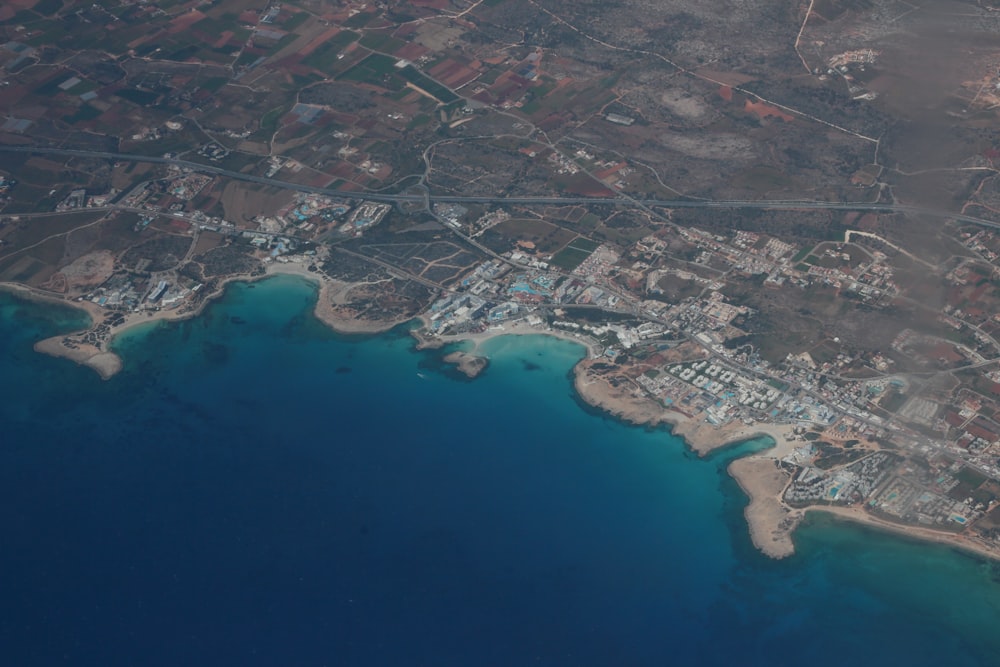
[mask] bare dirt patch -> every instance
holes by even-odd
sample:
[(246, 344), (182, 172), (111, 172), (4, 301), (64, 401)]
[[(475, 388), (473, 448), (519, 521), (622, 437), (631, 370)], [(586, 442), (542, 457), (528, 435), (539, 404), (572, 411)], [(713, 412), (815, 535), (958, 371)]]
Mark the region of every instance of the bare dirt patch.
[(114, 257), (112, 253), (106, 250), (101, 250), (89, 253), (77, 259), (63, 268), (61, 274), (65, 277), (67, 292), (85, 292), (105, 282), (114, 273)]
[(670, 133), (663, 133), (660, 137), (661, 144), (670, 149), (697, 158), (718, 160), (725, 159), (733, 160), (740, 159), (746, 159), (752, 156), (754, 152), (754, 146), (750, 140), (735, 134), (726, 133), (706, 134), (702, 136), (694, 136), (690, 134)]
[(676, 89), (672, 89), (661, 94), (661, 103), (673, 114), (687, 120), (697, 120), (706, 116), (710, 110), (705, 103), (682, 90)]
[(244, 222), (260, 215), (271, 215), (276, 211), (290, 203), (294, 195), (291, 191), (282, 189), (251, 185), (235, 182), (230, 182), (223, 191), (221, 199), (226, 219), (235, 223)]
[(780, 110), (779, 108), (760, 102), (752, 102), (748, 100), (744, 104), (744, 109), (749, 112), (756, 114), (759, 118), (764, 119), (771, 117), (778, 118), (786, 122), (790, 122), (794, 120), (793, 116)]

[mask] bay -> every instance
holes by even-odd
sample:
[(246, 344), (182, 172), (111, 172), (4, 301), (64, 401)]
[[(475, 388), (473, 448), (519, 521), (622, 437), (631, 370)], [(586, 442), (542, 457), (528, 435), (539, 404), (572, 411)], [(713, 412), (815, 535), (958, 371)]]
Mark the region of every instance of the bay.
[(371, 339), (336, 336), (311, 316), (313, 285), (284, 277), (234, 286), (195, 320), (134, 329), (115, 343), (126, 364), (123, 373), (104, 383), (92, 371), (32, 352), (34, 340), (81, 325), (77, 313), (0, 294), (0, 643), (5, 665), (142, 665), (683, 665), (1000, 664), (1000, 591), (996, 566), (941, 546), (916, 543), (818, 516), (797, 532), (797, 555), (774, 562), (754, 551), (741, 514), (747, 500), (725, 472), (727, 461), (767, 445), (754, 441), (700, 460), (667, 431), (629, 427), (579, 404), (568, 377), (583, 348), (542, 336), (496, 338), (485, 345), (491, 362), (484, 375), (468, 383), (441, 362), (442, 351), (416, 351), (404, 328)]

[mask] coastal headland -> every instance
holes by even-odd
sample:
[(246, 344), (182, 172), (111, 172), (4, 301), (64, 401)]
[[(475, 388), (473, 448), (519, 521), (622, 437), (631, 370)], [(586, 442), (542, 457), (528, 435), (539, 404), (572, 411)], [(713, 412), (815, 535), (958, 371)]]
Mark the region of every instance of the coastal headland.
[[(648, 396), (639, 385), (608, 372), (599, 342), (584, 334), (517, 322), (479, 332), (444, 336), (426, 336), (420, 327), (412, 331), (418, 349), (439, 348), (449, 344), (462, 344), (466, 348), (450, 352), (441, 359), (471, 379), (477, 377), (490, 363), (480, 349), (484, 342), (500, 336), (547, 335), (580, 344), (587, 349), (587, 356), (573, 367), (573, 383), (576, 393), (587, 404), (631, 425), (654, 427), (666, 426), (694, 452), (702, 457), (732, 445), (759, 438), (770, 438), (774, 446), (731, 462), (726, 469), (750, 500), (744, 511), (752, 543), (766, 556), (779, 560), (795, 553), (793, 532), (809, 512), (825, 512), (842, 519), (916, 539), (944, 544), (991, 559), (1000, 558), (993, 548), (968, 536), (896, 523), (874, 516), (861, 507), (825, 505), (791, 506), (783, 497), (793, 478), (793, 471), (783, 462), (801, 443), (792, 424), (732, 421), (721, 426), (713, 425), (704, 414), (690, 414), (665, 406)], [(314, 283), (318, 289), (313, 314), (334, 331), (345, 334), (377, 334), (393, 328), (409, 318), (386, 320), (360, 319), (345, 306), (344, 294), (353, 286), (322, 275), (300, 262), (272, 263), (262, 275), (229, 275), (192, 307), (131, 313), (105, 325), (107, 314), (99, 305), (83, 300), (72, 300), (17, 284), (0, 283), (1, 288), (27, 300), (66, 305), (84, 311), (92, 321), (88, 329), (45, 339), (34, 344), (35, 351), (69, 360), (92, 369), (107, 381), (123, 369), (123, 360), (112, 350), (115, 337), (136, 326), (196, 317), (233, 282), (250, 282), (280, 275), (294, 275)], [(88, 341), (93, 331), (102, 331), (97, 344)]]
[(200, 315), (206, 306), (224, 293), (227, 285), (234, 282), (251, 282), (278, 275), (295, 275), (317, 284), (318, 293), (313, 315), (339, 334), (377, 334), (388, 330), (406, 320), (368, 320), (359, 318), (345, 307), (343, 296), (354, 285), (331, 279), (309, 270), (303, 263), (270, 263), (264, 273), (230, 275), (219, 281), (214, 290), (202, 296), (197, 303), (174, 309), (144, 310), (126, 313), (110, 313), (93, 302), (83, 299), (70, 299), (15, 283), (0, 283), (0, 288), (27, 300), (64, 305), (84, 311), (91, 320), (88, 328), (48, 338), (35, 344), (34, 349), (38, 352), (67, 359), (94, 370), (106, 381), (122, 370), (124, 361), (113, 351), (113, 342), (116, 337), (135, 327), (160, 322), (184, 320)]
[[(896, 13), (877, 3), (808, 2), (782, 12), (729, 3), (573, 2), (72, 2), (12, 0), (0, 4), (0, 107), (0, 288), (60, 306), (30, 308), (0, 292), (7, 398), (1, 401), (10, 543), (34, 548), (7, 550), (9, 617), (0, 634), (25, 646), (8, 664), (117, 663), (146, 652), (174, 665), (214, 640), (248, 654), (231, 662), (319, 663), (334, 634), (340, 663), (469, 663), (487, 646), (496, 664), (772, 664), (786, 654), (819, 663), (1000, 664), (1000, 588), (975, 558), (971, 587), (933, 588), (926, 561), (959, 549), (1000, 560), (1000, 100), (993, 3), (935, 3)], [(860, 554), (885, 551), (914, 567), (873, 570)], [(989, 647), (978, 660), (961, 658), (976, 620)], [(848, 521), (948, 549), (881, 540)], [(161, 618), (181, 618), (180, 632), (162, 633)], [(84, 652), (99, 641), (119, 657)], [(252, 642), (237, 634), (249, 618)]]
[(772, 558), (784, 558), (795, 552), (791, 536), (803, 513), (789, 508), (781, 499), (791, 475), (780, 467), (779, 460), (788, 453), (794, 428), (790, 425), (761, 423), (753, 424), (733, 423), (718, 427), (678, 411), (667, 409), (645, 395), (638, 386), (622, 381), (610, 382), (600, 367), (594, 368), (600, 361), (584, 360), (574, 368), (574, 385), (578, 394), (587, 403), (629, 423), (646, 426), (669, 425), (673, 434), (681, 437), (694, 452), (702, 457), (733, 444), (761, 437), (771, 438), (775, 446), (751, 456), (735, 460), (729, 465), (728, 472), (738, 483), (750, 501), (744, 512), (753, 542), (757, 548)]
[(796, 427), (790, 424), (731, 422), (722, 426), (711, 425), (704, 414), (690, 415), (661, 405), (647, 396), (640, 386), (618, 375), (607, 373), (604, 360), (592, 358), (580, 362), (574, 369), (574, 386), (579, 396), (587, 403), (631, 424), (654, 427), (666, 425), (698, 455), (703, 456), (735, 444), (762, 437), (772, 440), (773, 446), (730, 463), (726, 469), (750, 500), (744, 512), (753, 544), (765, 555), (779, 560), (795, 553), (793, 535), (796, 528), (810, 511), (828, 513), (838, 518), (920, 540), (935, 542), (992, 559), (1000, 559), (1000, 554), (988, 544), (967, 535), (896, 523), (874, 515), (859, 505), (841, 506), (825, 503), (793, 506), (786, 501), (785, 494), (794, 478), (794, 467), (786, 462), (804, 442), (796, 433)]

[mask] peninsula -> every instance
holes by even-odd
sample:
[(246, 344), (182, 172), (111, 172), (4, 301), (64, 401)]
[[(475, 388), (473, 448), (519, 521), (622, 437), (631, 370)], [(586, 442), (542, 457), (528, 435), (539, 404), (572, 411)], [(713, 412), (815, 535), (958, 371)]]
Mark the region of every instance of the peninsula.
[[(581, 400), (631, 423), (669, 427), (702, 456), (733, 442), (768, 436), (775, 446), (729, 466), (751, 501), (745, 512), (754, 544), (774, 558), (793, 553), (792, 531), (807, 512), (820, 511), (997, 558), (1000, 550), (1000, 211), (997, 73), (987, 6), (940, 15), (940, 29), (974, 36), (970, 52), (927, 68), (920, 15), (888, 18), (872, 8), (812, 5), (777, 16), (755, 31), (705, 4), (683, 14), (628, 2), (614, 11), (589, 4), (503, 0), (407, 3), (270, 3), (254, 9), (230, 0), (72, 9), (66, 4), (25, 0), (0, 12), (0, 285), (32, 298), (54, 299), (87, 311), (91, 327), (37, 343), (37, 350), (88, 365), (107, 379), (123, 368), (113, 339), (133, 326), (195, 316), (230, 283), (290, 272), (317, 283), (316, 316), (338, 332), (366, 334), (414, 321), (413, 335), (471, 378), (488, 366), (476, 343), (497, 335), (543, 333), (582, 342), (589, 351), (573, 372)], [(899, 30), (916, 36), (912, 43), (889, 38)]]

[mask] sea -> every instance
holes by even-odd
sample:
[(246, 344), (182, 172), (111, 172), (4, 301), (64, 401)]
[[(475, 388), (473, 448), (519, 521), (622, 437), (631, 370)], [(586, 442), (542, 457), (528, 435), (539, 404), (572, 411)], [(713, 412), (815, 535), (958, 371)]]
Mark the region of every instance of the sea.
[(542, 336), (497, 337), (481, 348), (491, 361), (482, 376), (470, 382), (441, 360), (446, 350), (417, 350), (405, 327), (369, 338), (338, 336), (312, 317), (316, 288), (300, 278), (279, 277), (252, 284), (236, 284), (194, 320), (139, 326), (114, 342), (125, 369), (107, 382), (86, 368), (33, 352), (34, 341), (84, 325), (79, 310), (0, 297), (0, 665), (471, 666), (691, 666), (1000, 665), (1000, 567), (980, 558), (815, 515), (795, 533), (796, 555), (774, 562), (753, 549), (742, 514), (747, 499), (726, 472), (727, 462), (772, 444), (750, 440), (700, 459), (667, 430), (627, 426), (581, 403), (571, 387), (570, 370), (586, 351), (574, 343)]

